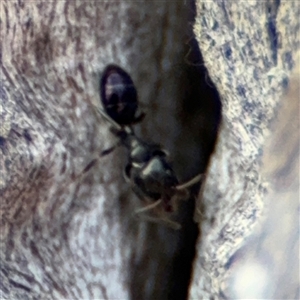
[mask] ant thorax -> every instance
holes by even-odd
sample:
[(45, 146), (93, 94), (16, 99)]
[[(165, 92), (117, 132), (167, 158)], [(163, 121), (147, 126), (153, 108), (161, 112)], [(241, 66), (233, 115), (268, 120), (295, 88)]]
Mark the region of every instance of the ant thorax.
[(135, 191), (139, 190), (138, 196), (143, 195), (143, 197), (153, 201), (153, 200), (164, 199), (169, 202), (169, 201), (176, 192), (175, 188), (178, 183), (177, 178), (167, 158), (166, 152), (162, 150), (159, 145), (147, 143), (137, 138), (133, 135), (129, 136), (130, 143), (126, 144), (126, 148), (128, 149), (128, 163), (125, 169), (125, 175), (135, 186)]

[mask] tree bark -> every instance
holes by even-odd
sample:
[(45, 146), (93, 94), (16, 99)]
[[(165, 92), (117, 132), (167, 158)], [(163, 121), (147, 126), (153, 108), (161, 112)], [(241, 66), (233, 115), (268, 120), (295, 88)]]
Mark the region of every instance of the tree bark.
[[(0, 3), (1, 19), (1, 92), (0, 127), (1, 251), (1, 298), (7, 299), (185, 299), (187, 291), (198, 230), (202, 233), (198, 241), (193, 280), (190, 286), (189, 299), (207, 299), (231, 297), (233, 284), (228, 277), (240, 247), (259, 219), (265, 201), (266, 183), (276, 171), (264, 178), (261, 157), (268, 136), (277, 135), (271, 128), (298, 57), (299, 43), (298, 19), (300, 5), (296, 2), (198, 2), (194, 31), (204, 60), (205, 68), (198, 54), (193, 53), (197, 46), (185, 46), (191, 39), (193, 7), (183, 1), (147, 2), (124, 1), (116, 2), (53, 1), (49, 2), (11, 1), (5, 0)], [(220, 94), (223, 107), (223, 119), (217, 145), (207, 170), (205, 183), (202, 187), (195, 215), (197, 226), (193, 223), (193, 198), (184, 203), (178, 217), (184, 228), (180, 231), (175, 231), (160, 225), (142, 222), (132, 217), (132, 212), (142, 205), (121, 175), (128, 156), (121, 148), (100, 159), (90, 168), (86, 168), (104, 150), (115, 144), (116, 139), (109, 130), (109, 124), (95, 112), (94, 106), (99, 106), (99, 80), (103, 69), (110, 63), (116, 63), (128, 72), (136, 84), (142, 109), (146, 111), (146, 118), (137, 129), (137, 134), (144, 139), (159, 143), (170, 152), (180, 181), (204, 171), (214, 144), (219, 115), (218, 97), (208, 77), (212, 79)], [(278, 190), (284, 189), (284, 183), (278, 183)], [(200, 61), (192, 59), (191, 51)]]
[[(189, 135), (185, 145), (175, 142), (184, 135), (184, 130), (180, 133), (182, 119), (175, 114), (185, 93), (182, 82), (185, 78), (182, 66), (187, 50), (185, 44), (188, 40), (187, 29), (192, 32), (192, 26), (188, 22), (189, 8), (184, 2), (135, 2), (129, 1), (111, 2), (61, 1), (41, 2), (23, 1), (13, 2), (1, 0), (2, 37), (1, 106), (1, 268), (2, 298), (7, 299), (126, 299), (130, 298), (149, 299), (167, 299), (172, 283), (177, 289), (178, 295), (186, 295), (190, 272), (189, 268), (181, 270), (182, 286), (173, 282), (171, 273), (180, 248), (186, 247), (180, 240), (184, 235), (185, 230), (176, 232), (165, 227), (138, 221), (132, 217), (134, 209), (142, 205), (124, 181), (122, 171), (127, 158), (124, 150), (118, 149), (108, 156), (103, 157), (93, 167), (87, 168), (101, 151), (115, 144), (117, 140), (109, 130), (109, 124), (95, 113), (93, 106), (99, 106), (99, 82), (102, 70), (110, 63), (118, 64), (131, 75), (137, 87), (142, 109), (146, 110), (147, 116), (137, 132), (144, 139), (159, 143), (174, 155), (180, 155), (184, 160), (177, 165), (181, 178), (197, 174), (200, 170), (196, 158), (186, 163), (188, 157), (199, 151), (197, 146), (200, 142), (197, 131)], [(188, 246), (190, 264), (193, 254), (193, 243)], [(191, 208), (188, 224), (192, 224)], [(194, 117), (185, 123), (193, 123)], [(193, 240), (196, 236), (196, 226), (194, 230)]]
[[(299, 104), (284, 96), (290, 83), (295, 82), (299, 83), (299, 73), (294, 74), (299, 68), (299, 18), (294, 17), (300, 12), (300, 3), (293, 1), (289, 2), (269, 1), (235, 2), (197, 1), (197, 15), (194, 30), (210, 77), (215, 84), (220, 95), (223, 107), (223, 120), (215, 153), (211, 158), (201, 200), (198, 204), (198, 219), (202, 221), (202, 239), (198, 242), (197, 257), (190, 293), (190, 299), (241, 299), (245, 298), (262, 299), (299, 299), (299, 286), (293, 279), (287, 284), (285, 266), (285, 262), (289, 265), (296, 263), (288, 278), (298, 277), (297, 240), (297, 218), (293, 211), (299, 204), (299, 159), (299, 118), (295, 114)], [(272, 206), (263, 212), (269, 218), (259, 227), (254, 227), (262, 220), (262, 213), (265, 202)], [(285, 217), (291, 219), (287, 222), (282, 222), (273, 216), (279, 216), (280, 209), (286, 209)], [(289, 244), (284, 247), (276, 242), (283, 238), (283, 230), (291, 238), (284, 238)], [(277, 254), (289, 248), (288, 257), (284, 258)], [(272, 229), (278, 229), (278, 225), (285, 229), (279, 230), (271, 236)], [(279, 284), (277, 288), (273, 288), (274, 281)], [(248, 236), (256, 228), (255, 235)], [(266, 162), (263, 167), (262, 156)], [(255, 276), (251, 275), (255, 267)]]

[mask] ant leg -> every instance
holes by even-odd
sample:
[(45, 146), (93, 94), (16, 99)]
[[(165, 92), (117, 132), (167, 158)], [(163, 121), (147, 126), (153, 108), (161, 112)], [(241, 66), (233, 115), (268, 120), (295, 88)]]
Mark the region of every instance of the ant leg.
[[(92, 159), (83, 170), (81, 173), (84, 174), (86, 173), (93, 167), (98, 163), (98, 159), (100, 158), (97, 157), (93, 159)], [(115, 148), (115, 146), (110, 148), (109, 148), (105, 150), (100, 153), (100, 157), (107, 155), (112, 152)]]
[(160, 218), (152, 217), (148, 215), (142, 214), (149, 211), (161, 204), (162, 200), (160, 199), (158, 200), (152, 204), (148, 205), (147, 206), (140, 209), (135, 210), (135, 216), (136, 216), (143, 220), (150, 222), (157, 223), (161, 223), (170, 227), (173, 229), (177, 230), (181, 228), (181, 226), (179, 223), (172, 221), (167, 218)]
[(98, 157), (96, 157), (90, 161), (86, 167), (85, 167), (81, 173), (81, 174), (85, 174), (86, 173), (93, 167), (98, 163), (99, 159), (99, 157), (101, 157), (105, 156), (109, 154), (114, 150), (121, 144), (119, 143), (117, 143), (117, 144), (105, 150), (101, 151)]
[(141, 220), (154, 223), (161, 224), (165, 225), (175, 230), (177, 230), (181, 229), (181, 225), (178, 223), (174, 221), (172, 221), (166, 218), (159, 218), (153, 217), (146, 215), (138, 215), (138, 216)]
[[(130, 125), (122, 126), (120, 125), (116, 122), (109, 116), (107, 114), (102, 108), (96, 107), (95, 106), (96, 111), (104, 117), (112, 126), (110, 127), (110, 131), (117, 136), (118, 136), (119, 132), (125, 131), (128, 135), (129, 134), (133, 133), (133, 129)], [(144, 116), (141, 115), (141, 116), (138, 117), (138, 121), (136, 122), (140, 122), (140, 117), (141, 117), (142, 120)]]
[(120, 141), (118, 142), (113, 146), (100, 152), (99, 157), (105, 156), (109, 154), (122, 144)]
[(160, 220), (164, 223), (166, 223), (164, 224), (170, 227), (175, 230), (178, 230), (182, 228), (181, 224), (177, 223), (179, 222), (172, 221), (166, 218)]
[(135, 193), (140, 199), (144, 199), (143, 198), (142, 194), (141, 196), (139, 190), (136, 188), (130, 177), (131, 168), (132, 168), (131, 164), (128, 163), (123, 170), (123, 177), (127, 183), (128, 183), (132, 186), (131, 187)]
[(98, 159), (96, 158), (94, 159), (85, 167), (81, 173), (82, 174), (84, 174), (88, 172), (91, 168), (97, 164)]
[(117, 130), (121, 130), (122, 128), (122, 127), (107, 115), (103, 109), (98, 107), (94, 106), (97, 112), (103, 116), (113, 127), (113, 128)]
[(176, 186), (176, 189), (179, 190), (183, 190), (201, 181), (203, 176), (204, 176), (203, 174), (199, 174), (187, 182), (183, 184)]
[(156, 207), (160, 204), (162, 200), (160, 199), (151, 204), (139, 209), (135, 210), (135, 212), (133, 213), (138, 214), (143, 213), (147, 211), (151, 210)]
[(100, 156), (100, 157), (105, 156), (109, 154), (119, 146), (119, 143), (105, 150), (101, 151)]
[(135, 117), (135, 118), (132, 124), (136, 124), (140, 122), (144, 119), (146, 114), (143, 112), (141, 112), (139, 116)]

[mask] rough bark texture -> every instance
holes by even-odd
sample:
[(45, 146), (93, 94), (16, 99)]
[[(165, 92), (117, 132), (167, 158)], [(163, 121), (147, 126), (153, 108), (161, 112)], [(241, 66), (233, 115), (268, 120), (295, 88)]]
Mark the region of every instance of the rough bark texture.
[[(298, 1), (281, 2), (277, 1), (230, 1), (226, 2), (208, 1), (197, 1), (197, 15), (194, 30), (210, 77), (217, 87), (223, 106), (223, 120), (215, 153), (212, 158), (202, 193), (203, 198), (197, 207), (202, 208), (202, 215), (198, 213), (195, 217), (202, 220), (202, 237), (198, 245), (198, 255), (189, 299), (233, 298), (278, 299), (299, 299), (299, 263), (297, 253), (299, 239), (296, 238), (298, 230), (297, 219), (292, 210), (299, 207), (298, 171), (299, 163), (299, 115), (292, 112), (299, 107), (283, 95), (290, 83), (291, 73), (299, 68), (299, 20), (300, 6)], [(243, 252), (237, 252), (259, 219), (265, 202), (270, 203), (271, 198), (273, 211), (266, 211), (270, 216), (256, 235), (248, 243)], [(283, 239), (289, 243), (283, 248), (273, 241), (283, 237), (279, 230), (272, 238), (268, 236), (278, 225), (273, 217), (280, 214), (280, 207), (286, 209), (285, 217), (290, 221), (278, 220), (289, 238)], [(289, 276), (291, 280), (287, 284), (285, 263), (294, 265)], [(279, 109), (284, 103), (291, 108), (281, 112), (282, 116), (274, 123)], [(264, 153), (267, 163), (262, 170), (262, 153)], [(267, 138), (274, 142), (269, 148), (265, 147)], [(247, 261), (247, 250), (252, 256), (252, 261)], [(286, 253), (289, 257), (282, 257), (283, 250), (290, 249)], [(299, 83), (299, 72), (294, 80)], [(272, 167), (276, 160), (277, 168)], [(288, 202), (283, 203), (284, 196)], [(280, 132), (284, 124), (288, 124)], [(290, 138), (284, 137), (291, 134)]]
[[(189, 93), (185, 89), (188, 85), (184, 76), (183, 59), (188, 52), (185, 44), (188, 40), (187, 29), (192, 27), (188, 20), (189, 8), (185, 3), (169, 1), (164, 2), (66, 1), (1, 1), (1, 131), (0, 135), (1, 157), (1, 296), (5, 299), (73, 299), (160, 299), (173, 298), (170, 289), (181, 298), (186, 294), (190, 271), (188, 266), (181, 269), (177, 264), (186, 259), (179, 250), (186, 247), (190, 263), (193, 256), (197, 228), (192, 222), (192, 207), (189, 208), (189, 217), (183, 217), (192, 229), (192, 234), (186, 230), (175, 232), (165, 227), (141, 222), (132, 217), (133, 210), (141, 205), (123, 179), (122, 169), (126, 160), (126, 153), (120, 149), (102, 159), (93, 168), (83, 174), (85, 168), (100, 151), (112, 145), (117, 141), (109, 131), (107, 122), (95, 114), (92, 105), (99, 105), (99, 78), (104, 67), (110, 63), (119, 64), (132, 76), (147, 115), (139, 131), (140, 135), (163, 145), (173, 154), (184, 159), (176, 167), (185, 178), (200, 172), (198, 155), (200, 142), (197, 123), (193, 123), (198, 117), (194, 107), (193, 112), (195, 117), (186, 118), (185, 123), (195, 127), (186, 127), (187, 135), (181, 128), (182, 119), (177, 114), (177, 109)], [(192, 238), (188, 245), (181, 241), (190, 234)], [(179, 275), (173, 280), (172, 270), (177, 268)], [(183, 135), (186, 142), (175, 144)], [(175, 281), (182, 278), (182, 285)]]
[(238, 299), (250, 298), (255, 299), (263, 298), (276, 299), (299, 299), (299, 107), (300, 84), (299, 77), (300, 73), (298, 72), (290, 77), (289, 91), (282, 99), (281, 106), (277, 115), (271, 126), (272, 132), (267, 141), (263, 156), (262, 174), (268, 182), (268, 192), (264, 198), (266, 205), (264, 217), (261, 223), (243, 246), (234, 255), (229, 265), (226, 293)]
[[(197, 229), (192, 222), (193, 205), (183, 204), (187, 212), (179, 216), (183, 223), (183, 231), (176, 232), (159, 225), (140, 222), (132, 217), (132, 210), (141, 205), (123, 179), (122, 169), (126, 160), (126, 153), (120, 149), (101, 159), (94, 167), (83, 173), (85, 168), (98, 153), (116, 142), (105, 121), (94, 112), (93, 105), (99, 105), (99, 80), (101, 72), (108, 63), (116, 63), (128, 71), (135, 82), (147, 116), (138, 130), (139, 135), (161, 144), (171, 153), (180, 178), (185, 179), (204, 170), (208, 155), (213, 146), (218, 110), (213, 90), (204, 85), (201, 76), (202, 66), (192, 66), (191, 61), (183, 62), (189, 52), (185, 44), (191, 38), (187, 33), (193, 24), (189, 20), (190, 9), (184, 1), (119, 1), (61, 1), (41, 2), (4, 0), (0, 2), (1, 23), (0, 150), (1, 226), (0, 279), (2, 299), (184, 299), (189, 278), (189, 264), (192, 258)], [(261, 212), (265, 189), (261, 166), (261, 154), (281, 99), (295, 65), (299, 42), (299, 2), (210, 2), (198, 2), (195, 31), (206, 67), (222, 98), (224, 118), (216, 150), (212, 158), (196, 216), (203, 234), (199, 241), (190, 293), (190, 299), (209, 299), (239, 296), (228, 288), (228, 273), (237, 249), (251, 231)]]

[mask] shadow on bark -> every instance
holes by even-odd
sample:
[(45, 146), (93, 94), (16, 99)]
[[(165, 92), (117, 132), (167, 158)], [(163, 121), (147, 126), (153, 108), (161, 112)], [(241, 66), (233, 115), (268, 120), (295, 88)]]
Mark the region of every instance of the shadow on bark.
[[(193, 269), (193, 262), (195, 255), (195, 247), (197, 240), (200, 236), (198, 226), (193, 220), (195, 205), (195, 200), (199, 191), (200, 184), (193, 187), (190, 199), (180, 204), (177, 220), (182, 225), (182, 229), (177, 231), (153, 224), (147, 224), (144, 233), (142, 256), (138, 255), (140, 250), (136, 250), (132, 255), (131, 267), (131, 299), (186, 299)], [(216, 141), (218, 128), (221, 118), (221, 104), (217, 90), (210, 80), (203, 62), (202, 56), (196, 41), (193, 37), (186, 46), (180, 59), (181, 63), (173, 69), (176, 76), (180, 76), (180, 83), (181, 103), (177, 103), (177, 113), (182, 127), (178, 135), (177, 148), (173, 154), (174, 160), (174, 169), (184, 178), (183, 182), (199, 173), (204, 173), (207, 166)], [(136, 236), (138, 231), (132, 228), (132, 234)], [(192, 35), (190, 31), (188, 36)]]

